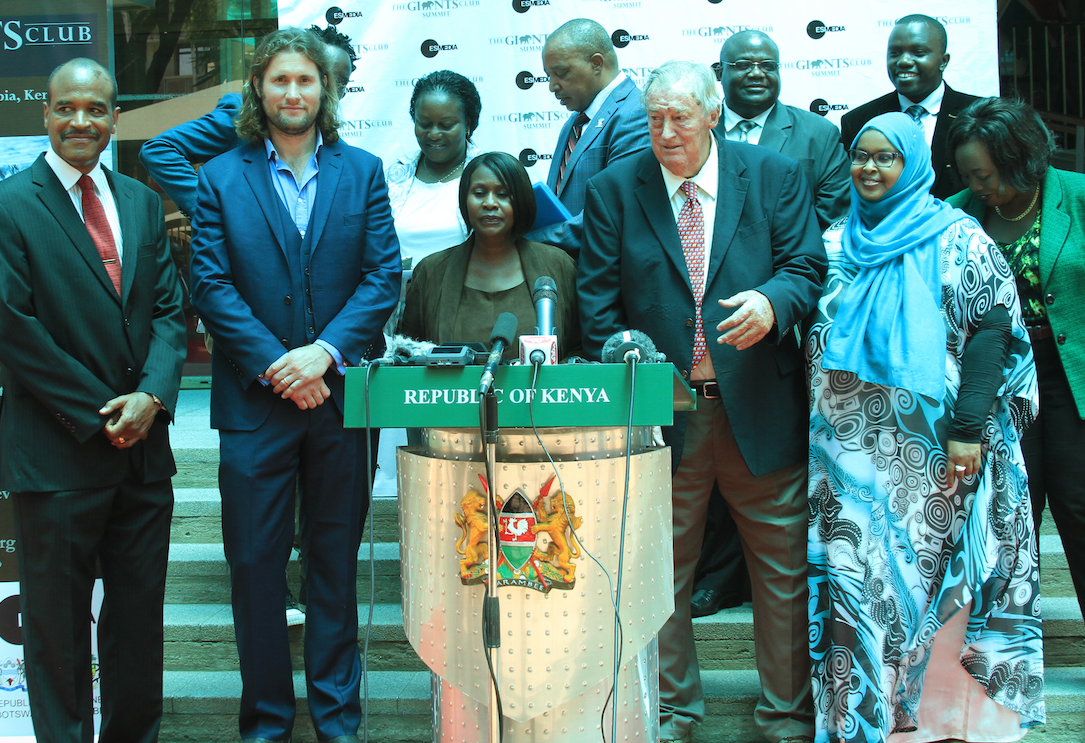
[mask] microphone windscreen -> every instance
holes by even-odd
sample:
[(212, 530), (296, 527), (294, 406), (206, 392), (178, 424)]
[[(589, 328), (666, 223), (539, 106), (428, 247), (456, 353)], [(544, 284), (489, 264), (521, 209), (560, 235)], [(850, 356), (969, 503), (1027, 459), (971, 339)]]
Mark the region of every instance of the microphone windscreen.
[(389, 338), (382, 360), (386, 363), (401, 364), (407, 363), (410, 358), (424, 356), (436, 346), (432, 342), (417, 340), (405, 335), (396, 334)]
[(550, 276), (540, 276), (536, 281), (533, 288), (532, 298), (532, 302), (536, 303), (541, 299), (549, 299), (556, 302), (557, 296), (556, 284)]
[(638, 330), (632, 329), (617, 332), (606, 341), (601, 352), (601, 360), (605, 363), (624, 363), (626, 352), (639, 349), (641, 362), (656, 362), (660, 356), (654, 343), (649, 336)]
[(498, 317), (490, 337), (491, 349), (498, 340), (503, 341), (506, 347), (511, 346), (516, 334), (518, 325), (518, 321), (515, 315), (509, 312), (503, 312)]

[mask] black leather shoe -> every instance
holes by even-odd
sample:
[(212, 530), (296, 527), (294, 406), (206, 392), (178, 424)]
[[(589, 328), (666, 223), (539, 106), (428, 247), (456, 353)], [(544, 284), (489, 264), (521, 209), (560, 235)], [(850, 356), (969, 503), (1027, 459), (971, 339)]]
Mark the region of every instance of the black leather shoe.
[(724, 594), (713, 589), (697, 589), (691, 597), (691, 614), (694, 618), (713, 615), (722, 609), (740, 606), (743, 602), (738, 594), (730, 593)]

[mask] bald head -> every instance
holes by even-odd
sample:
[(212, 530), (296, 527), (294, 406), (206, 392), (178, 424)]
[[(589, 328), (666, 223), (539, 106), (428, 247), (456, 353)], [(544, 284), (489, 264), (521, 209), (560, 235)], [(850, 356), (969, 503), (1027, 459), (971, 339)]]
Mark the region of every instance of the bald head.
[(550, 80), (549, 88), (563, 105), (571, 111), (584, 112), (600, 92), (618, 76), (617, 58), (611, 39), (601, 25), (594, 21), (586, 19), (575, 19), (564, 24), (549, 36), (543, 50), (543, 68)]
[(102, 85), (108, 92), (108, 101), (111, 110), (117, 106), (117, 83), (113, 74), (106, 68), (96, 61), (88, 58), (75, 58), (56, 67), (49, 76), (47, 88), (47, 103), (52, 101), (54, 82), (61, 75), (81, 83), (96, 86)]
[(745, 30), (734, 34), (726, 40), (721, 50), (720, 59), (721, 63), (737, 61), (749, 48), (754, 47), (767, 50), (772, 54), (774, 59), (779, 59), (779, 51), (777, 45), (769, 36), (762, 32), (754, 30)]
[(778, 47), (768, 35), (758, 31), (742, 31), (730, 37), (722, 47), (720, 57), (720, 78), (727, 107), (744, 119), (753, 119), (776, 104), (780, 91), (780, 80), (778, 66), (780, 57)]

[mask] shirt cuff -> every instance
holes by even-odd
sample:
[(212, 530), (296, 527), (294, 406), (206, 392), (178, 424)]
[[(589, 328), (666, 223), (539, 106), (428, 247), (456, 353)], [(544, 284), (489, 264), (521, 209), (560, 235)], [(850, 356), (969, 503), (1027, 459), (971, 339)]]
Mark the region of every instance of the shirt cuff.
[(344, 357), (335, 347), (323, 340), (319, 339), (313, 342), (325, 350), (331, 355), (336, 366), (337, 371), (340, 375), (344, 375), (347, 364)]
[[(270, 381), (268, 380), (262, 374), (257, 377), (258, 382), (263, 386), (270, 386)], [(288, 352), (286, 352), (276, 359), (276, 361), (271, 364), (277, 363), (283, 359)]]

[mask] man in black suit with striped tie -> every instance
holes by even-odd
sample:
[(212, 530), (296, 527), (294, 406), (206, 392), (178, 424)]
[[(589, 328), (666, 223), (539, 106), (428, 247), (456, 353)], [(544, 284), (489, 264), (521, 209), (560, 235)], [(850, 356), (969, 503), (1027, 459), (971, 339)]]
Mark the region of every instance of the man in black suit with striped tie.
[(166, 429), (175, 406), (186, 345), (180, 283), (168, 249), (160, 198), (143, 184), (104, 169), (99, 162), (117, 123), (116, 80), (92, 59), (76, 59), (59, 66), (50, 77), (44, 112), (51, 147), (29, 168), (0, 183), (0, 361), (4, 368), (4, 398), (0, 418), (0, 489), (12, 492), (17, 532), (25, 667), (37, 742), (90, 743), (94, 737), (90, 633), (91, 594), (99, 562), (106, 592), (98, 626), (102, 721), (101, 741), (156, 742), (162, 717), (163, 634), (162, 613), (173, 495), (170, 478), (176, 471)]

